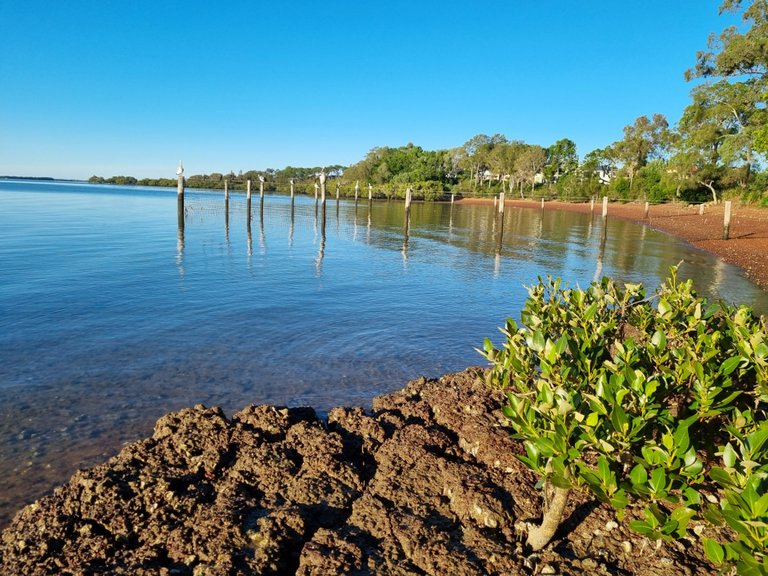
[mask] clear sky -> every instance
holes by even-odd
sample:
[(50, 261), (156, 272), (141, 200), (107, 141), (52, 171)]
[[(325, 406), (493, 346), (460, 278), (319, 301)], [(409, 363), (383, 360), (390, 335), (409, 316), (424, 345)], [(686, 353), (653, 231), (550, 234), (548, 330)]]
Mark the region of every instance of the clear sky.
[(415, 144), (431, 150), (459, 146), (477, 133), (498, 133), (544, 147), (563, 137), (575, 140), (580, 156), (622, 138), (622, 128), (644, 114), (662, 113), (674, 124), (687, 104), (691, 87), (682, 76), (694, 63), (696, 51), (705, 49), (708, 35), (733, 22), (733, 16), (718, 16), (719, 0), (476, 0), (302, 1), (26, 0), (0, 0), (0, 175), (47, 176), (84, 179), (92, 176), (174, 177), (178, 161), (183, 158), (187, 174), (356, 163), (373, 147)]

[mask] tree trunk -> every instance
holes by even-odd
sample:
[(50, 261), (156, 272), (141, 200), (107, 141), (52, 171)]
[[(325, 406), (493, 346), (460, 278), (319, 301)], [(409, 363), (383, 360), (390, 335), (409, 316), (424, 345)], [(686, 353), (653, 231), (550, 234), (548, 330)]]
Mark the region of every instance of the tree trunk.
[(703, 185), (708, 188), (711, 192), (713, 197), (713, 201), (716, 205), (717, 204), (718, 200), (717, 194), (712, 182), (707, 183), (707, 182), (700, 181), (699, 183)]
[(531, 528), (528, 532), (527, 543), (533, 551), (538, 551), (548, 544), (554, 535), (560, 524), (565, 507), (567, 503), (569, 493), (569, 489), (554, 487), (547, 482), (544, 487), (545, 496), (549, 490), (553, 491), (551, 499), (545, 497), (545, 502), (544, 511), (542, 521), (540, 526)]

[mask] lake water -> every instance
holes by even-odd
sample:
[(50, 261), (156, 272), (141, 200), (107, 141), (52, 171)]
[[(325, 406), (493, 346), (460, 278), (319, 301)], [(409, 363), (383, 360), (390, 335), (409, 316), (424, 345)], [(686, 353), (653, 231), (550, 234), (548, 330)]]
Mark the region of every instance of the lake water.
[(502, 230), (492, 206), (414, 204), (407, 243), (403, 233), (404, 210), (401, 202), (329, 201), (324, 214), (312, 198), (275, 196), (254, 196), (249, 220), (243, 194), (232, 194), (226, 213), (221, 193), (187, 191), (183, 231), (178, 225), (175, 190), (100, 186), (73, 183), (0, 181), (0, 527), (20, 507), (68, 478), (77, 468), (92, 465), (115, 453), (123, 443), (151, 434), (153, 422), (166, 412), (199, 403), (222, 406), (229, 415), (251, 403), (315, 406), (321, 413), (339, 404), (369, 406), (373, 396), (401, 388), (410, 379), (456, 371), (483, 361), (475, 349), (510, 316), (517, 317), (526, 293), (524, 287), (547, 273), (583, 286), (602, 274), (657, 287), (670, 266), (684, 260), (681, 275), (693, 277), (700, 292), (768, 311), (768, 297), (733, 268), (666, 235), (626, 222), (552, 210), (507, 209)]

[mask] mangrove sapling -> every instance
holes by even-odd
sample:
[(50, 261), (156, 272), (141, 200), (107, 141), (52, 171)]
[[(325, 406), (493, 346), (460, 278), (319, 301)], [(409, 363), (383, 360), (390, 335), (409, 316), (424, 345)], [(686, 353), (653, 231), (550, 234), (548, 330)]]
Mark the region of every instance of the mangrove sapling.
[(534, 551), (540, 550), (550, 542), (561, 523), (562, 519), (571, 489), (555, 487), (547, 482), (543, 488), (545, 495), (545, 500), (542, 520), (539, 526), (529, 524), (528, 529), (526, 544)]
[[(510, 318), (502, 331), (506, 339), (499, 349), (486, 339), (483, 355), (492, 362), (488, 383), (507, 391), (508, 401), (503, 410), (516, 438), (521, 439), (526, 453), (517, 457), (537, 474), (546, 494), (542, 524), (528, 529), (528, 545), (535, 550), (545, 546), (558, 528), (570, 489), (584, 489), (615, 508), (620, 520), (630, 501), (640, 505), (641, 518), (630, 522), (630, 527), (653, 540), (690, 537), (690, 522), (722, 521), (738, 534), (738, 541), (705, 541), (705, 550), (714, 564), (739, 566), (767, 562), (768, 527), (757, 536), (752, 525), (768, 517), (768, 496), (755, 498), (764, 484), (737, 482), (742, 468), (768, 480), (768, 462), (766, 413), (768, 362), (765, 327), (748, 309), (711, 305), (696, 295), (691, 282), (678, 282), (674, 266), (668, 280), (648, 299), (642, 286), (630, 283), (621, 288), (607, 278), (585, 290), (562, 288), (560, 280), (546, 279), (531, 287), (518, 324)], [(720, 493), (719, 509), (708, 510), (704, 494), (710, 497)], [(734, 455), (745, 453), (742, 466)], [(745, 427), (744, 422), (761, 423)]]

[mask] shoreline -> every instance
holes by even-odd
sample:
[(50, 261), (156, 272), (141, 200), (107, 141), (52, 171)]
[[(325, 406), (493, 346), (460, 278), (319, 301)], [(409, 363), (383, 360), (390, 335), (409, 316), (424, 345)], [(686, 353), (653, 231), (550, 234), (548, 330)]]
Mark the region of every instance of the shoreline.
[(422, 378), (409, 382), (403, 390), (374, 398), (370, 413), (358, 408), (334, 408), (323, 420), (310, 408), (251, 406), (228, 418), (221, 410), (200, 405), (169, 414), (157, 421), (153, 436), (129, 445), (107, 463), (76, 473), (68, 483), (19, 512), (9, 528), (0, 534), (0, 567), (3, 573), (37, 575), (57, 573), (164, 574), (191, 576), (206, 574), (386, 575), (569, 574), (668, 576), (715, 573), (698, 543), (687, 547), (661, 541), (654, 549), (654, 563), (640, 553), (648, 544), (643, 536), (614, 521), (616, 512), (582, 494), (572, 495), (563, 524), (551, 546), (533, 554), (521, 543), (518, 524), (539, 518), (541, 500), (535, 477), (515, 456), (523, 450), (504, 425), (501, 410), (505, 394), (486, 385), (484, 370), (476, 368), (434, 379)]
[[(729, 240), (723, 240), (724, 204), (705, 204), (703, 216), (699, 214), (699, 206), (687, 205), (675, 203), (650, 205), (648, 218), (644, 218), (644, 205), (639, 203), (619, 203), (613, 202), (608, 204), (608, 217), (630, 221), (667, 234), (714, 255), (742, 270), (747, 278), (763, 290), (768, 292), (768, 260), (765, 256), (768, 252), (768, 210), (734, 203), (732, 207)], [(589, 214), (591, 204), (554, 200), (545, 202), (544, 208)], [(535, 209), (541, 209), (541, 200), (506, 199), (504, 207)], [(461, 198), (456, 204), (493, 204), (493, 198)], [(602, 204), (595, 202), (594, 215), (601, 216)]]

